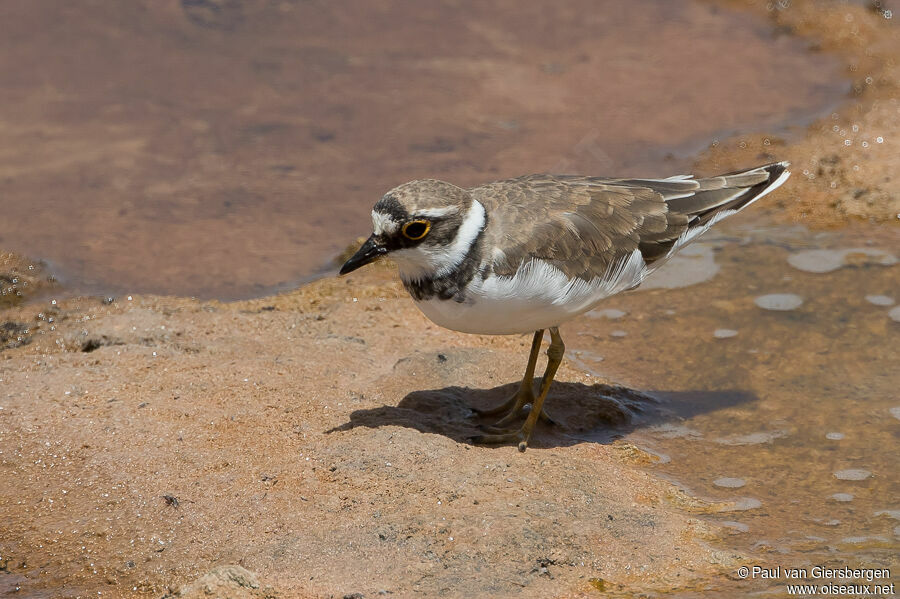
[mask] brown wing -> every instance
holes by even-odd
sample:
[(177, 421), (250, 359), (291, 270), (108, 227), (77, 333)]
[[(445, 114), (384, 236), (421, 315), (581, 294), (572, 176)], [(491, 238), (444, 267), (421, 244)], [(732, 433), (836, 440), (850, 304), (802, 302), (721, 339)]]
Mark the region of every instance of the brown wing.
[(605, 273), (609, 265), (639, 249), (648, 266), (667, 257), (679, 238), (691, 229), (705, 228), (718, 213), (729, 214), (740, 210), (762, 194), (786, 170), (786, 162), (706, 179), (677, 178), (657, 180), (629, 179), (611, 179), (596, 177), (533, 175), (492, 183), (469, 191), (485, 205), (490, 215), (484, 248), (497, 247), (501, 250), (487, 257), (495, 273), (512, 277), (525, 257), (536, 257), (552, 263), (568, 276), (590, 280)]

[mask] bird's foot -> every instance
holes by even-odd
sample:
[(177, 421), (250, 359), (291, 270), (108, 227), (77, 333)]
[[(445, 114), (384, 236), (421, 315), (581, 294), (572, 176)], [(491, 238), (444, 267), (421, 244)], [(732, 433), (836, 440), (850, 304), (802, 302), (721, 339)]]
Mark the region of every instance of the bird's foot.
[[(514, 441), (518, 441), (518, 447), (521, 452), (526, 450), (533, 427), (533, 423), (529, 428), (530, 418), (521, 428), (515, 429), (507, 428), (506, 425), (516, 418), (509, 419), (509, 422), (504, 422), (512, 416), (519, 416), (519, 412), (515, 414), (511, 414), (492, 425), (487, 425), (480, 427), (486, 434), (479, 435), (472, 437), (472, 441), (477, 444), (500, 444)], [(538, 420), (542, 421), (550, 425), (557, 425), (557, 423), (542, 409), (538, 416)], [(522, 410), (526, 414), (530, 411), (531, 405), (528, 405), (529, 410)]]
[(526, 431), (524, 425), (522, 428), (512, 431), (478, 435), (471, 438), (472, 442), (476, 444), (484, 444), (491, 445), (502, 444), (512, 442), (518, 442), (518, 447), (519, 451), (523, 452), (527, 449), (528, 441), (530, 437), (531, 431)]
[[(482, 429), (493, 433), (497, 432), (504, 433), (511, 431), (507, 426), (519, 419), (527, 416), (533, 408), (533, 404), (529, 403), (517, 410), (511, 411), (505, 416), (493, 424), (481, 426)], [(543, 408), (538, 416), (540, 421), (555, 427), (558, 423), (549, 416)]]
[(518, 400), (518, 394), (515, 394), (505, 401), (493, 407), (484, 409), (480, 408), (470, 407), (473, 412), (479, 416), (492, 416), (505, 413), (510, 413), (516, 405)]

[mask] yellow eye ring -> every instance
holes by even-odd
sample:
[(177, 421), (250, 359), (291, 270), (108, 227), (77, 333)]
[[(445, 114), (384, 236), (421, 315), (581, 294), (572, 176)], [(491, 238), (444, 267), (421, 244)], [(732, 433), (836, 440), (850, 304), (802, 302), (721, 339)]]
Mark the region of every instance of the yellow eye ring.
[(431, 229), (431, 223), (426, 220), (414, 220), (404, 224), (401, 230), (403, 236), (410, 240), (416, 241), (425, 237)]

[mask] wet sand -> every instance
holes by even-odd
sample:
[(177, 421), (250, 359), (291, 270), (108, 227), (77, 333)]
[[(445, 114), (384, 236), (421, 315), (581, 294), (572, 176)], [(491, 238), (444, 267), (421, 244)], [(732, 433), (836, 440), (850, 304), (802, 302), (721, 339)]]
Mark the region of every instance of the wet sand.
[(838, 105), (850, 86), (831, 55), (806, 53), (804, 42), (771, 28), (764, 18), (696, 2), (667, 0), (540, 2), (528, 10), (509, 0), (422, 5), (408, 0), (345, 3), (291, 2), (171, 2), (77, 3), (62, 9), (46, 3), (10, 3), (0, 9), (0, 22), (16, 24), (0, 41), (0, 210), (4, 218), (0, 247), (47, 261), (55, 274), (72, 288), (91, 293), (151, 293), (226, 299), (256, 297), (293, 286), (328, 267), (330, 258), (368, 228), (371, 204), (391, 187), (414, 178), (437, 177), (465, 186), (532, 172), (660, 176), (689, 171), (695, 153), (715, 137), (765, 129), (783, 134)]
[[(159, 596), (184, 588), (183, 596), (203, 597), (204, 573), (228, 564), (247, 569), (217, 572), (234, 597), (440, 594), (450, 596), (719, 596), (740, 591), (785, 592), (781, 586), (736, 580), (737, 566), (830, 559), (839, 565), (897, 568), (896, 400), (896, 308), (899, 266), (882, 263), (898, 246), (895, 224), (861, 224), (828, 234), (757, 220), (766, 213), (784, 222), (845, 223), (855, 206), (865, 218), (886, 220), (897, 192), (888, 169), (895, 156), (859, 142), (833, 162), (840, 186), (796, 175), (782, 193), (689, 252), (666, 285), (617, 298), (601, 308), (619, 311), (587, 316), (563, 329), (569, 350), (547, 405), (561, 425), (540, 429), (532, 449), (473, 447), (463, 440), (480, 424), (467, 407), (499, 400), (521, 373), (529, 338), (459, 335), (429, 324), (404, 295), (387, 264), (342, 279), (326, 278), (291, 292), (237, 304), (122, 294), (109, 303), (96, 298), (68, 298), (39, 264), (4, 254), (2, 277), (29, 277), (2, 311), (6, 345), (0, 356), (0, 537), (0, 591), (37, 596)], [(701, 159), (700, 170), (785, 155), (799, 165), (824, 165), (834, 125), (869, 124), (888, 145), (900, 136), (900, 124), (886, 116), (898, 80), (883, 55), (896, 43), (894, 31), (861, 6), (817, 5), (823, 46), (849, 62), (867, 46), (881, 62), (878, 83), (792, 144), (767, 133), (722, 142)], [(801, 295), (804, 303), (792, 311), (764, 310), (756, 300), (774, 293)], [(844, 183), (863, 180), (859, 172), (884, 174), (865, 179), (874, 199), (853, 203)], [(870, 35), (863, 47), (838, 24)], [(803, 250), (839, 250), (810, 258)]]

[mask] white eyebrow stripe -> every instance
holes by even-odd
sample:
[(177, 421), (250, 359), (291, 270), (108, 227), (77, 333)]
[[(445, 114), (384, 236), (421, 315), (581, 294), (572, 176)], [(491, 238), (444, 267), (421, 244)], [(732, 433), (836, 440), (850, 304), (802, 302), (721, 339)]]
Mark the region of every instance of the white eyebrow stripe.
[(445, 216), (454, 213), (459, 212), (460, 208), (457, 206), (448, 206), (446, 207), (425, 209), (416, 212), (415, 216), (419, 216), (437, 218)]
[(399, 228), (399, 224), (388, 214), (386, 214), (373, 210), (372, 213), (373, 229), (375, 235), (392, 234), (396, 232)]

